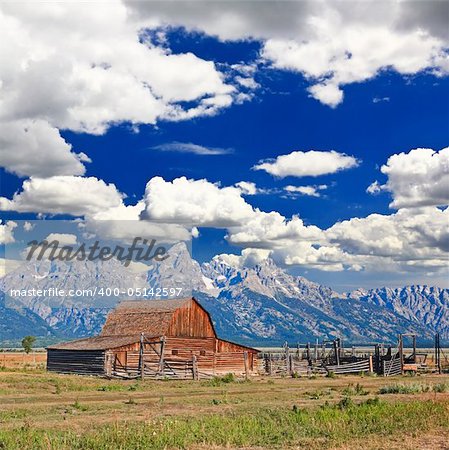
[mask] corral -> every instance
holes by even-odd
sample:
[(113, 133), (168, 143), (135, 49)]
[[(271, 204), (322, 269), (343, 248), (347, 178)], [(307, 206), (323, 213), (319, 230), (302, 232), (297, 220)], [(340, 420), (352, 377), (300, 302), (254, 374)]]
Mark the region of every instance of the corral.
[[(418, 350), (416, 343), (416, 334), (399, 334), (396, 346), (392, 345), (374, 344), (370, 347), (357, 349), (356, 347), (344, 348), (343, 341), (339, 338), (329, 341), (318, 342), (314, 345), (309, 344), (303, 345), (299, 344), (292, 349), (286, 341), (282, 349), (262, 351), (259, 355), (261, 362), (261, 373), (272, 376), (301, 376), (339, 374), (352, 374), (369, 373), (387, 377), (399, 375), (409, 372), (416, 373), (440, 373), (449, 370), (449, 359), (445, 350), (441, 348), (439, 334), (435, 334), (435, 344), (434, 349)], [(403, 346), (406, 338), (411, 338), (414, 346), (408, 349)]]
[(193, 298), (178, 300), (125, 301), (109, 314), (100, 336), (73, 341), (48, 347), (47, 369), (51, 371), (128, 378), (144, 377), (169, 378), (197, 378), (229, 373), (248, 376), (256, 372), (256, 363), (257, 350), (218, 338), (209, 313)]

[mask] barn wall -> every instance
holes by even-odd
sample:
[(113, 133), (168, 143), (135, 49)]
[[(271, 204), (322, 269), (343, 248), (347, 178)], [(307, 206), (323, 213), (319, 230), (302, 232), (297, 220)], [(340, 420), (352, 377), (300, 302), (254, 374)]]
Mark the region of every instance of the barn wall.
[(258, 352), (254, 349), (249, 348), (235, 343), (226, 341), (217, 338), (216, 343), (216, 351), (219, 352), (242, 352), (246, 351), (254, 353)]
[[(204, 338), (202, 339), (167, 337), (165, 345), (164, 357), (169, 360), (172, 359), (187, 359), (191, 360), (194, 355), (196, 358), (199, 372), (204, 374), (215, 375), (223, 374), (231, 372), (237, 374), (245, 374), (245, 358), (244, 353), (247, 352), (247, 362), (249, 372), (253, 371), (254, 365), (253, 351), (237, 344), (228, 343), (215, 338)], [(173, 356), (173, 349), (177, 354)]]
[[(255, 373), (255, 356), (251, 350), (238, 345), (225, 342), (223, 346), (227, 352), (216, 352), (217, 341), (214, 337), (202, 338), (166, 337), (164, 346), (165, 376), (173, 376), (166, 367), (174, 367), (176, 371), (186, 362), (191, 363), (194, 355), (200, 376), (222, 375), (231, 372), (237, 375), (242, 375), (246, 373), (245, 366), (245, 353), (249, 373)], [(139, 343), (111, 350), (107, 352), (108, 372), (112, 369), (117, 374), (127, 374), (136, 375), (140, 374), (139, 362), (140, 358), (139, 349)], [(160, 360), (158, 354), (151, 349), (149, 345), (145, 345), (144, 354), (144, 361), (147, 374), (158, 373)], [(155, 343), (156, 349), (160, 352), (160, 343)]]
[(167, 336), (188, 337), (216, 337), (215, 333), (209, 314), (195, 301), (191, 300), (174, 312), (170, 325), (167, 332)]
[(205, 351), (209, 353), (213, 353), (215, 348), (215, 343), (216, 339), (214, 337), (202, 338), (193, 338), (171, 337), (167, 337), (165, 343), (165, 354), (167, 357), (171, 355), (173, 350), (177, 350), (179, 352), (183, 352), (189, 355), (190, 359), (193, 355), (200, 356), (201, 352)]
[[(217, 353), (215, 360), (215, 374), (220, 375), (220, 374), (233, 373), (237, 375), (241, 375), (245, 374), (245, 357), (243, 352), (228, 352), (224, 353)], [(253, 358), (251, 353), (247, 353), (247, 361), (249, 374), (254, 371), (253, 362)]]
[(47, 356), (47, 370), (62, 373), (72, 373), (92, 375), (103, 375), (105, 372), (105, 352), (101, 350), (95, 351), (71, 350), (64, 350), (48, 349)]

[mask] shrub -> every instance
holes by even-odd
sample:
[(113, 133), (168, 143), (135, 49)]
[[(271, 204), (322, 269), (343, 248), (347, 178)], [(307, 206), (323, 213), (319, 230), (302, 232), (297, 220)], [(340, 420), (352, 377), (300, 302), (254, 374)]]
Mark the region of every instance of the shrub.
[(80, 404), (78, 400), (76, 400), (74, 404), (71, 406), (75, 409), (79, 411), (87, 411), (88, 409), (88, 407)]
[(350, 408), (354, 406), (354, 404), (353, 400), (349, 397), (344, 397), (337, 405), (339, 409), (346, 409)]
[(364, 402), (366, 405), (371, 406), (376, 406), (380, 404), (381, 402), (379, 398), (378, 397), (374, 397), (374, 398), (369, 399)]
[(205, 383), (209, 386), (220, 386), (224, 384), (227, 384), (232, 383), (236, 381), (235, 377), (233, 373), (229, 373), (225, 375), (220, 377), (221, 376), (215, 376)]
[(432, 391), (432, 387), (429, 385), (421, 383), (410, 383), (406, 384), (402, 383), (397, 384), (389, 385), (383, 387), (379, 389), (379, 394), (415, 394)]
[(438, 383), (433, 386), (433, 391), (437, 393), (440, 393), (449, 392), (449, 383)]
[(363, 388), (362, 384), (357, 383), (356, 385), (350, 384), (342, 391), (343, 395), (347, 396), (356, 395), (367, 395), (369, 392)]

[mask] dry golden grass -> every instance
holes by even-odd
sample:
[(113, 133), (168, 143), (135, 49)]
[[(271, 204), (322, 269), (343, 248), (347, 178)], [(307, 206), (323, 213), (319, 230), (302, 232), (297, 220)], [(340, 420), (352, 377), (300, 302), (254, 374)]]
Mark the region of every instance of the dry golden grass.
[(46, 352), (30, 352), (28, 355), (24, 352), (0, 352), (0, 368), (13, 369), (23, 368), (25, 367), (34, 368), (45, 367), (46, 361)]

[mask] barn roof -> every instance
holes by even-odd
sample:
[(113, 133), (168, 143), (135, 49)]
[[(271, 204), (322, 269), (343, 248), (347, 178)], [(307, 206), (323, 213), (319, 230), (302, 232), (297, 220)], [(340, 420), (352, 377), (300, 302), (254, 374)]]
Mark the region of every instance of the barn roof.
[(149, 337), (155, 337), (165, 335), (170, 325), (174, 312), (179, 308), (185, 305), (193, 299), (191, 298), (168, 300), (125, 301), (122, 301), (108, 316), (105, 324), (100, 335), (103, 336), (133, 335), (143, 332)]
[(88, 351), (112, 349), (135, 343), (140, 341), (140, 335), (130, 335), (128, 336), (100, 336), (80, 339), (64, 343), (49, 346), (48, 349), (61, 350), (84, 350)]
[[(124, 301), (118, 304), (115, 309), (108, 314), (105, 324), (100, 335), (96, 337), (80, 339), (73, 341), (55, 345), (49, 346), (48, 349), (61, 350), (103, 350), (112, 349), (139, 342), (142, 331), (146, 338), (159, 337), (166, 335), (172, 321), (173, 316), (176, 310), (192, 301), (196, 302), (207, 314), (210, 317), (209, 313), (192, 297), (182, 299), (164, 300)], [(238, 344), (234, 344), (241, 347), (257, 351), (253, 348)], [(221, 341), (231, 343), (233, 342), (220, 339)]]

